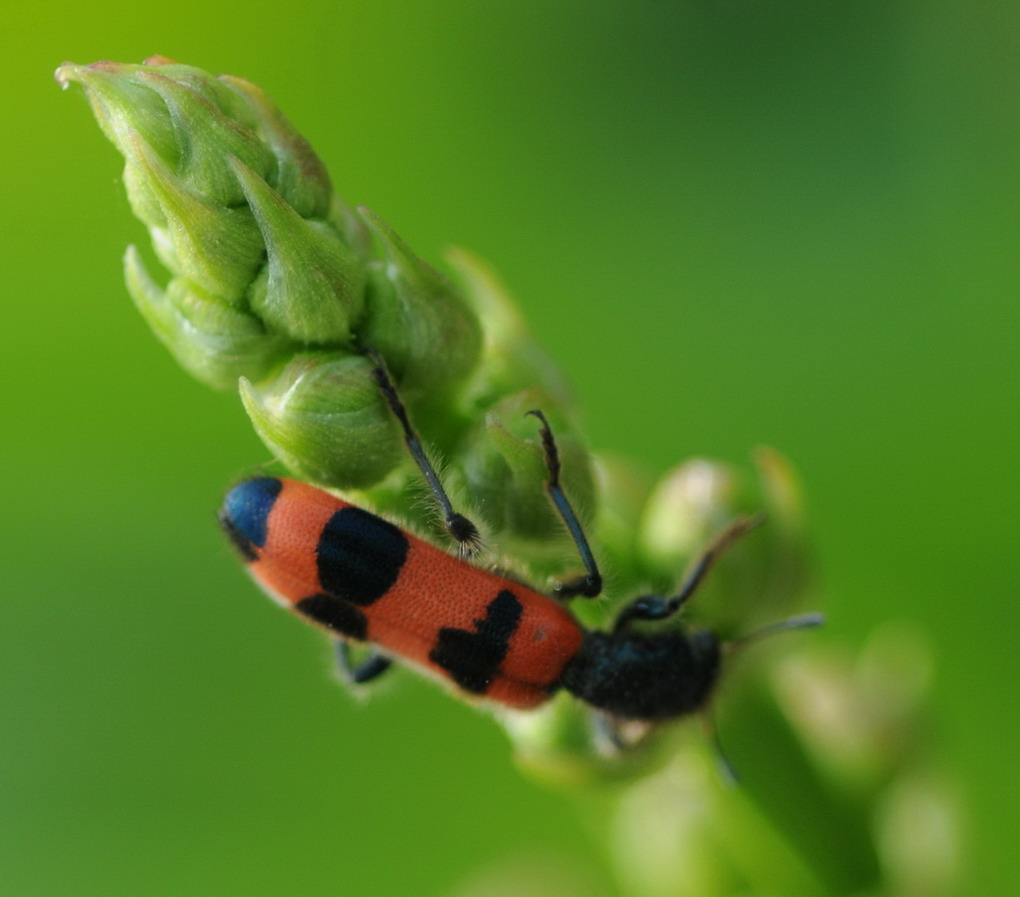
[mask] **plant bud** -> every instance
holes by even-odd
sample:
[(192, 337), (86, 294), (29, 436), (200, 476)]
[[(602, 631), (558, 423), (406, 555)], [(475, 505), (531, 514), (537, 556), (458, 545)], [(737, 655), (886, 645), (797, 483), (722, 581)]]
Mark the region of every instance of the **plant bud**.
[(581, 522), (586, 525), (591, 521), (595, 508), (595, 489), (590, 456), (573, 427), (545, 393), (539, 390), (528, 390), (508, 396), (489, 409), (483, 421), (470, 430), (463, 452), (463, 468), (467, 492), (482, 510), (488, 523), (502, 540), (516, 540), (528, 546), (520, 552), (539, 569), (544, 569), (547, 561), (554, 560), (557, 569), (578, 564), (562, 521), (555, 512), (546, 490), (549, 477), (540, 436), (540, 422), (527, 411), (538, 409), (547, 414), (555, 437), (562, 466), (561, 483)]
[(361, 216), (381, 245), (384, 258), (372, 266), (365, 320), (358, 331), (363, 344), (372, 347), (385, 357), (394, 377), (412, 396), (434, 401), (465, 379), (477, 363), (481, 346), (481, 332), (478, 322), (450, 281), (419, 259), (395, 232), (372, 211), (361, 208)]
[(245, 79), (222, 74), (218, 80), (239, 96), (251, 114), (252, 126), (276, 157), (277, 166), (273, 184), (277, 193), (303, 218), (325, 218), (330, 212), (332, 189), (327, 170), (308, 142), (298, 133), (261, 88)]
[(133, 192), (132, 199), (133, 208), (142, 218), (142, 211), (134, 205), (134, 199), (141, 197), (143, 202), (154, 201), (165, 228), (153, 223), (154, 219), (147, 220), (154, 232), (153, 241), (161, 259), (174, 274), (189, 278), (205, 291), (234, 306), (241, 303), (261, 263), (265, 250), (263, 239), (249, 209), (222, 206), (198, 197), (189, 191), (181, 179), (137, 136), (130, 143), (131, 152), (128, 168), (132, 173)]
[(233, 308), (209, 296), (185, 279), (173, 279), (165, 292), (156, 284), (147, 271), (136, 248), (131, 246), (125, 255), (125, 277), (129, 292), (141, 314), (181, 366), (201, 382), (218, 389), (236, 389), (239, 377), (259, 380), (289, 347), (285, 339), (267, 333), (261, 322), (253, 316)]
[(536, 387), (544, 390), (556, 407), (566, 410), (573, 409), (575, 402), (571, 389), (561, 371), (546, 351), (532, 337), (514, 299), (490, 266), (479, 257), (461, 247), (447, 251), (447, 258), (463, 286), (464, 296), (483, 328), (482, 356), (469, 391), (472, 402), (483, 407), (491, 405), (502, 396)]
[(361, 313), (365, 280), (364, 268), (330, 224), (302, 219), (259, 175), (236, 159), (233, 167), (263, 237), (267, 255), (267, 264), (251, 286), (250, 305), (270, 329), (309, 344), (349, 343), (352, 323)]
[(371, 374), (371, 364), (364, 356), (339, 352), (310, 352), (297, 355), (272, 379), (256, 384), (242, 378), (240, 382), (242, 401), (262, 441), (285, 465), (301, 477), (318, 484), (338, 488), (367, 488), (377, 483), (405, 458), (406, 450), (398, 424), (383, 399)]
[(654, 489), (643, 514), (640, 535), (640, 552), (658, 590), (668, 592), (675, 588), (687, 567), (726, 525), (741, 515), (763, 514), (763, 524), (731, 546), (701, 586), (690, 613), (733, 635), (775, 619), (803, 602), (809, 567), (797, 478), (787, 461), (771, 449), (760, 449), (756, 456), (759, 474), (757, 483), (737, 468), (707, 459), (691, 459), (667, 474)]

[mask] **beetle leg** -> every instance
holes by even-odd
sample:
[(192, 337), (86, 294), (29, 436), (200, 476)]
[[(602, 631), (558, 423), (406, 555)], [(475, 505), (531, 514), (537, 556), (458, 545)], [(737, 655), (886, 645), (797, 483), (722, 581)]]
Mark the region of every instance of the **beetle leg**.
[(347, 642), (339, 639), (335, 643), (335, 653), (338, 670), (344, 683), (350, 686), (366, 684), (377, 678), (387, 671), (392, 666), (392, 660), (383, 654), (374, 652), (358, 663), (353, 662), (350, 653), (350, 647)]
[(545, 487), (557, 513), (561, 518), (572, 538), (586, 570), (585, 574), (554, 586), (554, 596), (561, 599), (567, 599), (578, 596), (595, 598), (602, 592), (602, 577), (582, 527), (559, 481), (561, 465), (558, 450), (549, 423), (541, 410), (532, 410), (527, 413), (536, 417), (541, 423), (540, 434), (549, 477)]
[(380, 354), (371, 348), (364, 348), (364, 353), (373, 363), (372, 374), (384, 398), (401, 426), (408, 449), (419, 468), (443, 514), (446, 529), (466, 554), (474, 554), (480, 549), (481, 539), (476, 526), (467, 518), (454, 509), (432, 464), (428, 459), (420, 440), (410, 421), (406, 408)]

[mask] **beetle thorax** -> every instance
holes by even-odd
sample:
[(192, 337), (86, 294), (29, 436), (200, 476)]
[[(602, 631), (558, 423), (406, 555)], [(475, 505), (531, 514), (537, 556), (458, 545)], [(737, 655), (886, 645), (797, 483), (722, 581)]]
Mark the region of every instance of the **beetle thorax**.
[(579, 651), (563, 673), (562, 686), (593, 707), (624, 719), (659, 720), (680, 716), (697, 710), (705, 705), (718, 678), (720, 661), (720, 647), (717, 638), (710, 632), (701, 630), (690, 633), (680, 631), (640, 632), (627, 629), (619, 632), (588, 631)]

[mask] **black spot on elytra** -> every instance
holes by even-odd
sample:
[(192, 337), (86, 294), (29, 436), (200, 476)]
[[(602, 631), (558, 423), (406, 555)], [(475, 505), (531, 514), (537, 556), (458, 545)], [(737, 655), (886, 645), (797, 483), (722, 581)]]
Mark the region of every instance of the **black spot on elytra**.
[(511, 591), (502, 590), (487, 606), (485, 619), (475, 620), (475, 631), (446, 628), (440, 630), (436, 645), (429, 656), (432, 661), (444, 669), (461, 688), (476, 694), (484, 694), (505, 657), (511, 640), (519, 624), (523, 609), (521, 603)]
[(406, 537), (396, 526), (364, 510), (353, 507), (346, 507), (336, 512), (323, 528), (317, 548), (317, 567), (320, 584), (323, 591), (357, 605), (368, 606), (380, 598), (395, 584), (406, 559), (409, 547)]
[(302, 615), (340, 634), (356, 640), (365, 640), (367, 631), (367, 621), (364, 613), (351, 604), (333, 595), (321, 593), (297, 601), (295, 607)]

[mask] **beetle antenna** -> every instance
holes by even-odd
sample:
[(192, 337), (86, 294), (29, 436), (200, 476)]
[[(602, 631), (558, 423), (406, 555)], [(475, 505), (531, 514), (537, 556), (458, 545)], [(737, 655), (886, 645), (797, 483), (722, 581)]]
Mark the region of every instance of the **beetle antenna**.
[(809, 613), (792, 617), (765, 625), (749, 633), (731, 640), (724, 644), (724, 650), (730, 653), (740, 650), (761, 639), (778, 633), (793, 630), (819, 627), (825, 623), (825, 616), (820, 613)]
[(732, 786), (739, 785), (739, 777), (723, 746), (716, 721), (711, 711), (707, 709), (702, 712), (702, 720), (706, 736), (712, 748), (720, 776), (728, 784)]
[[(738, 637), (723, 644), (723, 650), (729, 654), (742, 650), (749, 645), (771, 635), (787, 631), (821, 626), (826, 621), (822, 613), (809, 613), (792, 617), (765, 625), (743, 636)], [(723, 745), (715, 719), (710, 709), (706, 708), (701, 715), (706, 735), (712, 747), (721, 776), (729, 785), (739, 785), (739, 777)]]

